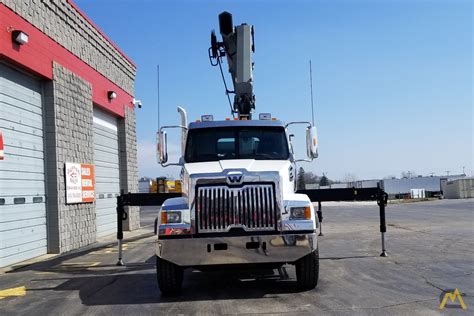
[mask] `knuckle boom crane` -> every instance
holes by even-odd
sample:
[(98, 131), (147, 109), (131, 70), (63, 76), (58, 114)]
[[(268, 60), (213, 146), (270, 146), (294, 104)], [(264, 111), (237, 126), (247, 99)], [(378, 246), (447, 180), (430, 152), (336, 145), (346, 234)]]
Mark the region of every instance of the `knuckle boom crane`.
[(226, 90), (226, 94), (234, 94), (233, 106), (231, 108), (232, 114), (236, 113), (239, 119), (251, 119), (252, 113), (255, 108), (255, 96), (253, 90), (253, 70), (254, 64), (252, 60), (252, 55), (255, 51), (254, 38), (254, 27), (245, 23), (238, 26), (233, 26), (232, 14), (228, 12), (222, 12), (219, 16), (219, 27), (222, 38), (221, 42), (218, 41), (214, 29), (211, 33), (211, 46), (209, 49), (209, 56), (212, 66), (219, 66), (222, 73), (222, 65), (221, 67), (222, 58), (227, 57), (228, 69), (231, 75), (234, 91), (228, 90), (223, 74), (222, 75)]

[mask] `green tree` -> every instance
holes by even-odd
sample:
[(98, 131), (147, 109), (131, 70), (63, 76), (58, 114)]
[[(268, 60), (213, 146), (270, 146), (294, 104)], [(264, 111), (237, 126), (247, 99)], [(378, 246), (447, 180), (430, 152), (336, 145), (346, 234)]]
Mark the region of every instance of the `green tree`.
[(303, 168), (301, 166), (298, 171), (297, 182), (297, 190), (304, 190), (305, 188), (305, 172)]
[(330, 184), (329, 179), (325, 176), (327, 175), (323, 175), (320, 180), (319, 185), (320, 183), (320, 187), (323, 186), (328, 186)]

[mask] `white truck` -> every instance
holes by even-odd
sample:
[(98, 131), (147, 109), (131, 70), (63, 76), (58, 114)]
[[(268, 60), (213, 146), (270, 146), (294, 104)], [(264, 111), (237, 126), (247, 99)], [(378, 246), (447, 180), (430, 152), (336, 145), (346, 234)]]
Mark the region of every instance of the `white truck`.
[[(156, 251), (158, 284), (163, 294), (180, 292), (184, 268), (215, 269), (226, 267), (264, 267), (279, 268), (285, 264), (294, 264), (296, 268), (297, 283), (303, 289), (311, 289), (317, 286), (319, 269), (318, 245), (316, 233), (317, 223), (313, 206), (308, 196), (296, 193), (296, 160), (288, 127), (293, 124), (303, 124), (306, 130), (307, 162), (317, 157), (317, 140), (316, 129), (310, 122), (295, 122), (286, 124), (267, 113), (260, 114), (258, 119), (251, 119), (255, 106), (252, 77), (253, 27), (246, 24), (234, 27), (230, 13), (224, 12), (219, 15), (220, 31), (224, 42), (218, 42), (213, 31), (211, 37), (210, 59), (220, 66), (221, 59), (226, 55), (235, 91), (225, 91), (235, 95), (232, 113), (236, 118), (216, 121), (209, 115), (203, 115), (200, 121), (189, 123), (185, 110), (178, 106), (182, 123), (174, 126), (162, 126), (158, 132), (158, 151), (159, 161), (163, 166), (178, 165), (182, 167), (182, 196), (166, 200), (160, 209), (156, 229), (158, 236)], [(181, 158), (175, 163), (168, 162), (166, 129), (177, 128), (181, 130)]]

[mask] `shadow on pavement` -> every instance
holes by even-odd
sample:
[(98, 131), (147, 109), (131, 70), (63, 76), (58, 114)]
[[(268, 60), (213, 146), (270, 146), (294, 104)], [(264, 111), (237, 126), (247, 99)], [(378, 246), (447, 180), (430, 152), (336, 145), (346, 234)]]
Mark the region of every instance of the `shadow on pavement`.
[[(56, 257), (39, 262), (25, 265), (23, 266), (13, 266), (13, 270), (5, 272), (6, 275), (13, 274), (20, 272), (30, 271), (47, 272), (62, 272), (73, 273), (77, 272), (84, 273), (86, 270), (89, 274), (95, 271), (83, 266), (70, 266), (69, 268), (59, 267), (65, 262), (77, 258), (85, 256), (104, 249), (111, 249), (115, 251), (117, 245), (117, 241), (111, 241), (100, 245), (94, 244), (83, 248), (79, 250), (75, 250), (68, 253), (62, 254)], [(132, 242), (154, 236), (154, 233), (149, 233), (141, 235), (135, 237), (127, 238), (125, 242)], [(117, 272), (124, 270), (124, 267), (118, 267), (115, 265), (107, 265), (111, 267), (116, 267)], [(105, 267), (103, 264), (99, 266), (94, 266), (94, 268)], [(148, 259), (146, 263), (153, 262)], [(133, 266), (133, 263), (126, 266)], [(90, 258), (86, 260), (90, 260)]]
[(158, 287), (155, 273), (135, 273), (67, 278), (61, 279), (50, 279), (51, 281), (58, 280), (67, 280), (63, 283), (53, 288), (37, 288), (32, 291), (52, 290), (57, 291), (79, 291), (79, 296), (83, 304), (88, 306), (103, 305), (119, 305), (197, 301), (262, 298), (285, 293), (298, 293), (295, 279), (280, 279), (279, 274), (268, 271), (252, 272), (254, 273), (229, 271), (221, 272), (200, 272), (193, 270), (187, 270), (185, 274), (182, 294), (174, 297), (162, 296)]

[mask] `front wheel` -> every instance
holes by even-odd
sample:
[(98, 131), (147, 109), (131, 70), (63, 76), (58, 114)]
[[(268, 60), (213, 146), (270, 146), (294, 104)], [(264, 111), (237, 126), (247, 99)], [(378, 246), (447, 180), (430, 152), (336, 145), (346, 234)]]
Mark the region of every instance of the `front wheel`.
[(160, 290), (163, 295), (174, 294), (178, 294), (181, 290), (182, 283), (183, 279), (183, 268), (170, 262), (160, 258), (157, 255), (157, 262), (156, 266), (157, 272), (157, 279)]
[(319, 274), (319, 253), (318, 249), (313, 252), (298, 260), (295, 265), (298, 287), (303, 290), (309, 290), (313, 289), (317, 286), (318, 282)]

